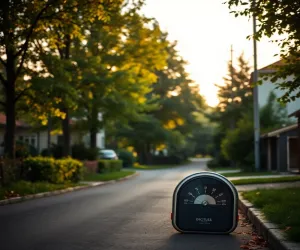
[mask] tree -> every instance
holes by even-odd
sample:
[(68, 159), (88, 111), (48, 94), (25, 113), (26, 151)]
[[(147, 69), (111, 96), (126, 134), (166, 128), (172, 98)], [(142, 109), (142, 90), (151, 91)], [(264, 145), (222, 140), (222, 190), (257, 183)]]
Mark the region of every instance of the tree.
[[(254, 146), (253, 123), (253, 117), (252, 112), (248, 112), (243, 115), (243, 117), (238, 121), (236, 129), (232, 130), (228, 130), (222, 140), (221, 145), (222, 154), (229, 160), (234, 160), (238, 166), (243, 167), (252, 167), (254, 163)], [(286, 110), (284, 106), (276, 101), (276, 96), (272, 91), (268, 97), (268, 101), (265, 106), (261, 107), (260, 112), (261, 120), (261, 130), (267, 132), (274, 129), (279, 128), (289, 123)]]
[[(226, 134), (237, 129), (239, 120), (245, 116), (245, 114), (251, 112), (253, 103), (252, 94), (252, 87), (250, 84), (250, 68), (248, 64), (245, 60), (242, 53), (238, 59), (238, 63), (237, 67), (232, 66), (230, 61), (228, 64), (228, 75), (224, 79), (224, 84), (216, 85), (219, 89), (218, 91), (219, 103), (215, 111), (208, 115), (212, 122), (218, 123), (218, 127), (215, 131), (213, 142), (214, 151), (215, 157), (215, 163), (218, 164), (226, 165), (229, 163), (224, 158), (223, 151), (221, 147), (222, 141)], [(229, 160), (234, 160), (233, 158)]]
[(238, 67), (231, 66), (231, 62), (228, 63), (228, 75), (224, 79), (224, 84), (220, 85), (216, 85), (218, 88), (218, 93), (219, 103), (215, 115), (211, 117), (215, 122), (219, 122), (224, 129), (235, 128), (237, 122), (243, 115), (246, 111), (252, 108), (252, 87), (250, 84), (250, 67), (243, 57), (243, 54), (238, 57)]
[(254, 144), (253, 125), (252, 112), (251, 114), (247, 114), (237, 122), (237, 127), (233, 130), (227, 130), (226, 134), (221, 143), (221, 147), (222, 153), (225, 157), (227, 159), (235, 162), (237, 166), (244, 168), (248, 168), (253, 166), (254, 160), (254, 150), (253, 152)]
[[(134, 120), (139, 116), (139, 114), (152, 106), (146, 103), (145, 95), (151, 91), (151, 86), (156, 80), (155, 71), (163, 68), (166, 60), (165, 42), (160, 39), (161, 33), (159, 26), (157, 22), (138, 13), (140, 5), (136, 6), (120, 9), (111, 14), (109, 23), (96, 22), (89, 26), (87, 30), (88, 35), (85, 36), (86, 44), (77, 46), (77, 50), (74, 57), (81, 69), (80, 94), (81, 98), (80, 103), (81, 109), (76, 116), (84, 118), (85, 126), (90, 134), (90, 147), (96, 148), (96, 135), (99, 129), (112, 120), (124, 123)], [(98, 113), (103, 113), (104, 122), (98, 122)]]
[(287, 112), (285, 106), (277, 102), (277, 97), (274, 92), (271, 92), (268, 97), (268, 99), (266, 105), (261, 108), (260, 111), (260, 125), (263, 131), (269, 131), (281, 127), (290, 123)]
[[(16, 110), (16, 102), (31, 88), (30, 84), (25, 84), (23, 79), (25, 71), (37, 71), (37, 64), (33, 64), (30, 60), (31, 55), (36, 55), (32, 46), (33, 39), (44, 31), (45, 38), (44, 42), (50, 44), (59, 46), (60, 56), (67, 60), (69, 59), (69, 50), (72, 37), (78, 33), (78, 25), (73, 22), (75, 17), (79, 20), (88, 20), (92, 22), (95, 18), (99, 18), (106, 19), (107, 17), (103, 7), (108, 5), (112, 1), (101, 1), (101, 5), (97, 0), (81, 1), (70, 0), (66, 2), (61, 0), (35, 1), (28, 1), (6, 0), (1, 2), (0, 7), (0, 58), (1, 65), (0, 74), (0, 78), (4, 91), (4, 100), (0, 102), (5, 108), (6, 119), (5, 144), (5, 154), (12, 158), (15, 158), (15, 132)], [(68, 27), (67, 31), (59, 37), (53, 35), (51, 28), (56, 28), (60, 29), (62, 27)], [(72, 28), (77, 27), (77, 29)]]
[[(280, 54), (283, 63), (279, 66), (277, 72), (273, 74), (272, 81), (276, 84), (278, 88), (286, 91), (284, 95), (280, 97), (280, 100), (285, 103), (292, 101), (300, 97), (300, 63), (299, 59), (300, 53), (300, 31), (299, 27), (300, 19), (300, 2), (296, 0), (268, 1), (262, 0), (251, 0), (247, 1), (241, 0), (228, 0), (227, 3), (229, 7), (236, 16), (246, 16), (251, 17), (255, 15), (259, 23), (259, 29), (255, 35), (254, 39), (258, 40), (264, 36), (270, 37), (277, 34), (284, 35), (282, 39), (274, 41), (282, 48)], [(288, 76), (294, 76), (294, 80), (287, 80)], [(285, 81), (277, 83), (279, 82), (276, 81), (281, 78)]]
[(168, 46), (164, 49), (168, 54), (166, 66), (162, 69), (156, 69), (157, 80), (150, 93), (146, 95), (147, 99), (147, 104), (150, 105), (150, 109), (145, 110), (140, 120), (129, 123), (129, 128), (120, 129), (119, 136), (127, 139), (127, 145), (133, 146), (138, 154), (141, 163), (146, 164), (151, 164), (151, 154), (157, 149), (166, 148), (170, 155), (175, 155), (185, 157), (190, 152), (194, 153), (191, 148), (192, 142), (187, 140), (192, 133), (194, 127), (199, 126), (196, 120), (196, 113), (201, 111), (203, 104), (203, 99), (200, 95), (198, 85), (192, 82), (189, 78), (184, 68), (186, 63), (178, 54), (176, 47), (176, 43), (172, 43), (167, 40), (167, 34), (161, 34), (161, 40), (166, 42)]

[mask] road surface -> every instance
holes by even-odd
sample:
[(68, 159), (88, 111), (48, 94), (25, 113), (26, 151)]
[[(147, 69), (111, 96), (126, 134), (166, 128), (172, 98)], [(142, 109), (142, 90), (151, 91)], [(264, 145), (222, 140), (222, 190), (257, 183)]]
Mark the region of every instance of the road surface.
[(166, 170), (141, 171), (140, 176), (126, 181), (55, 196), (0, 207), (0, 250), (103, 250), (132, 250), (181, 250), (185, 249), (190, 250), (198, 249), (213, 250), (231, 250), (240, 249), (240, 245), (244, 242), (251, 239), (251, 227), (246, 225), (239, 226), (235, 232), (230, 235), (191, 235), (181, 234), (173, 229), (170, 218), (172, 193), (178, 181), (190, 174), (201, 171), (205, 168), (205, 162), (201, 161), (187, 166)]

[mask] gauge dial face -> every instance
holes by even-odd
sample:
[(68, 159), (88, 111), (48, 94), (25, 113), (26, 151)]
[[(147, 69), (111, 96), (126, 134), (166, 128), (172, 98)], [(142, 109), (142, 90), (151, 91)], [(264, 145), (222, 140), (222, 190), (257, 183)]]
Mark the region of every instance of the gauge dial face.
[(184, 231), (195, 231), (218, 232), (225, 232), (230, 230), (233, 226), (233, 222), (235, 205), (233, 192), (227, 184), (221, 180), (211, 177), (202, 177), (198, 178), (192, 179), (183, 184), (177, 194), (176, 215), (176, 220), (179, 227)]
[(220, 185), (202, 185), (200, 186), (196, 186), (195, 188), (191, 188), (191, 190), (188, 190), (186, 197), (183, 202), (187, 205), (190, 204), (201, 205), (205, 206), (210, 205), (217, 205), (226, 206), (227, 202), (227, 198), (224, 194), (224, 191), (222, 191)]

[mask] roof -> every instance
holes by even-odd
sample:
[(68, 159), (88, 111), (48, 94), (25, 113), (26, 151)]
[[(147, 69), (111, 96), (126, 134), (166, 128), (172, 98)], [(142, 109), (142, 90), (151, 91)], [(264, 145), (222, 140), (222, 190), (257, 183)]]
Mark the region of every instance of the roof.
[(294, 124), (289, 126), (288, 126), (272, 131), (262, 135), (261, 137), (275, 137), (281, 134), (281, 133), (288, 132), (292, 130), (297, 129), (298, 125), (299, 124)]
[[(282, 60), (278, 60), (280, 61), (277, 61), (273, 63), (262, 68), (258, 69), (258, 73), (265, 74), (269, 73), (273, 73), (276, 72), (277, 68), (280, 66), (284, 65), (284, 61)], [(255, 72), (252, 72), (250, 78), (250, 84), (253, 83), (253, 73)]]
[[(17, 120), (16, 122), (16, 126), (19, 127), (30, 127), (30, 125), (22, 121)], [(6, 125), (6, 117), (5, 115), (0, 113), (0, 125)]]
[(300, 109), (290, 114), (288, 117), (295, 117), (299, 118), (300, 116)]
[(278, 60), (280, 61), (277, 61), (260, 69), (257, 71), (261, 72), (274, 71), (276, 71), (277, 68), (285, 64), (283, 60)]

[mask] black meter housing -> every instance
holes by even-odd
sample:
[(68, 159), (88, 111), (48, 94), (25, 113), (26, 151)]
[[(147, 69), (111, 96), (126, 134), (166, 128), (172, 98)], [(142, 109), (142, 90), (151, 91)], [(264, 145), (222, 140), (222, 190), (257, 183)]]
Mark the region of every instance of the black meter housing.
[(180, 232), (185, 233), (202, 233), (229, 234), (236, 229), (238, 221), (238, 192), (232, 183), (225, 177), (219, 174), (211, 172), (201, 172), (189, 176), (183, 179), (177, 186), (174, 191), (173, 197), (172, 220), (173, 227)]

